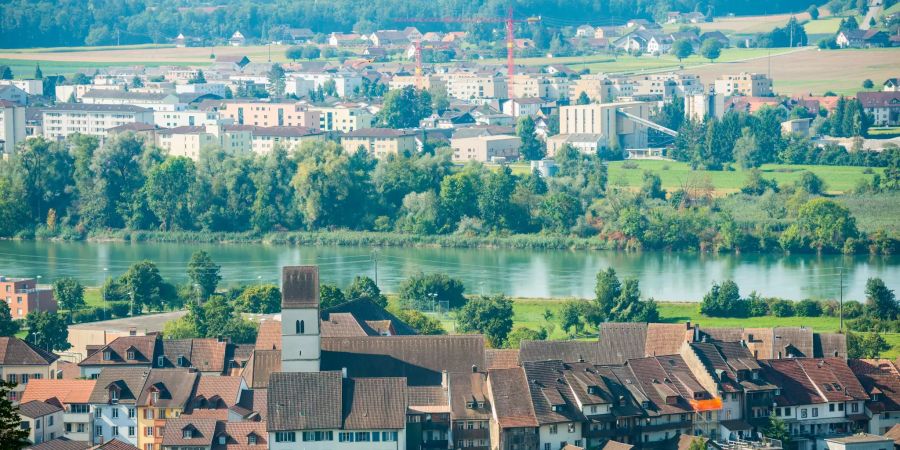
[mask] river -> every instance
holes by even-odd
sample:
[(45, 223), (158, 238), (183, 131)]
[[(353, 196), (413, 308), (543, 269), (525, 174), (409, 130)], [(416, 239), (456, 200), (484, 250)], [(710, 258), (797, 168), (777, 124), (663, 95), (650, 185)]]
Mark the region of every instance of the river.
[(623, 277), (636, 277), (645, 296), (672, 301), (698, 301), (714, 282), (729, 279), (736, 280), (744, 296), (755, 290), (763, 295), (794, 299), (813, 298), (838, 298), (840, 290), (840, 272), (843, 265), (844, 298), (863, 300), (866, 279), (880, 276), (892, 290), (900, 289), (900, 257), (740, 254), (716, 255), (649, 251), (634, 253), (611, 251), (548, 251), (497, 249), (374, 248), (364, 247), (304, 247), (257, 244), (194, 244), (90, 242), (0, 241), (0, 276), (42, 276), (41, 283), (48, 283), (60, 276), (73, 276), (87, 285), (99, 286), (107, 275), (115, 276), (124, 272), (130, 264), (145, 259), (155, 261), (166, 280), (180, 283), (186, 279), (186, 265), (192, 252), (203, 248), (222, 266), (223, 286), (261, 281), (277, 283), (283, 265), (318, 264), (322, 282), (346, 286), (357, 273), (375, 277), (376, 263), (378, 284), (385, 292), (396, 292), (399, 282), (417, 271), (446, 273), (463, 281), (469, 293), (502, 293), (518, 297), (592, 297), (596, 272), (611, 266)]

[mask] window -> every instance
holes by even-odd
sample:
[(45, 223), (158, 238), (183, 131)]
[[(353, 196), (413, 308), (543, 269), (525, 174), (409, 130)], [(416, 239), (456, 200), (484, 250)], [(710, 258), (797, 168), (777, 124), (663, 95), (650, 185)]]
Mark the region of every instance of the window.
[(103, 359), (107, 361), (112, 360), (112, 355), (111, 351), (107, 350), (106, 349), (103, 353)]
[(857, 403), (852, 403), (851, 406), (851, 412), (854, 413), (858, 413), (859, 411), (859, 404)]
[(54, 418), (52, 415), (48, 417), (47, 421), (47, 425), (49, 426), (53, 426), (54, 424)]
[(549, 426), (549, 434), (556, 434), (558, 433), (558, 429), (556, 424), (553, 424)]
[(808, 412), (806, 408), (804, 408), (800, 410), (801, 412), (801, 418), (807, 418)]
[(163, 367), (165, 363), (165, 357), (163, 356), (158, 356), (157, 365), (159, 367)]
[(275, 439), (276, 442), (296, 442), (296, 437), (295, 432), (276, 432)]
[(127, 359), (130, 360), (134, 360), (136, 359), (135, 354), (136, 353), (132, 350), (128, 350), (126, 354)]
[(144, 410), (144, 418), (147, 419), (152, 419), (154, 418), (154, 414), (152, 409), (148, 408)]
[(790, 416), (791, 414), (791, 408), (787, 407), (785, 409), (784, 407), (785, 415), (786, 416)]
[(130, 437), (134, 437), (135, 435), (136, 430), (134, 426), (129, 426), (128, 429), (128, 436)]
[(221, 435), (220, 437), (219, 435), (218, 443), (221, 445), (225, 445), (227, 441), (227, 437), (225, 435)]
[(398, 432), (394, 431), (390, 432), (382, 432), (382, 441), (387, 442), (396, 442), (398, 439)]
[(118, 418), (119, 416), (119, 412), (118, 408), (113, 408), (111, 413), (111, 417), (114, 418)]
[(109, 392), (109, 397), (111, 402), (117, 402), (118, 400), (118, 390), (116, 389), (110, 389)]
[(15, 384), (18, 384), (18, 378), (17, 374), (8, 374), (7, 378), (8, 382)]
[(67, 433), (71, 433), (72, 431), (72, 424), (70, 423), (65, 423), (65, 432)]
[[(252, 434), (248, 436), (248, 445), (256, 445), (257, 443), (257, 436), (254, 434)], [(331, 433), (329, 430), (329, 436), (331, 436), (332, 431)]]
[(186, 439), (192, 439), (193, 437), (193, 429), (189, 428), (186, 428), (182, 430), (183, 432), (183, 438)]
[(339, 442), (354, 442), (354, 434), (349, 432), (340, 432), (339, 435)]
[(95, 416), (98, 418), (102, 418), (102, 408), (98, 407), (95, 410)]
[(119, 435), (118, 428), (117, 426), (113, 426), (112, 429), (112, 436), (117, 436)]
[(829, 410), (830, 412), (834, 412), (835, 410), (835, 404), (829, 404)]
[(147, 437), (153, 436), (153, 427), (145, 427), (145, 436), (149, 436)]
[(367, 442), (371, 440), (370, 433), (368, 432), (356, 432), (356, 434), (355, 438), (356, 442)]
[(86, 404), (70, 404), (69, 407), (69, 412), (73, 414), (85, 414), (89, 412), (89, 406)]
[(818, 417), (818, 409), (819, 408), (816, 407), (812, 408), (812, 417)]
[(838, 406), (838, 410), (840, 411), (844, 411), (845, 407), (844, 409), (844, 405), (843, 403), (839, 403)]
[(775, 408), (775, 415), (779, 417), (782, 415), (782, 409), (780, 408)]
[(136, 414), (136, 412), (135, 408), (128, 408), (128, 418), (135, 418)]
[[(308, 442), (329, 441), (333, 440), (333, 431), (317, 431), (313, 432), (302, 432), (302, 439), (304, 442)], [(256, 436), (251, 434), (248, 438), (248, 444), (251, 440), (255, 444)]]
[(574, 433), (576, 428), (576, 427), (575, 423), (569, 423), (568, 426), (568, 432), (570, 433)]
[(545, 443), (544, 446), (544, 450), (551, 450), (551, 444), (549, 443)]

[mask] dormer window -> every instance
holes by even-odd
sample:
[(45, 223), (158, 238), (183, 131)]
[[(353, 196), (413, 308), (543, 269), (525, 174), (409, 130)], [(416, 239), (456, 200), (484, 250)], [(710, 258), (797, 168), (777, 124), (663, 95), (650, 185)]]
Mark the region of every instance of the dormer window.
[(119, 399), (119, 391), (117, 388), (113, 387), (109, 389), (109, 398), (111, 403), (116, 403)]
[(180, 367), (184, 367), (185, 365), (185, 358), (183, 355), (179, 355), (177, 359), (177, 365)]
[(257, 443), (257, 437), (255, 434), (251, 434), (249, 435), (248, 436), (248, 445), (256, 445)]
[(112, 352), (109, 350), (104, 350), (103, 354), (103, 358), (105, 361), (109, 361), (112, 360)]
[(129, 360), (135, 360), (136, 358), (136, 354), (134, 350), (128, 350), (126, 353), (126, 358)]
[(219, 445), (225, 445), (227, 440), (227, 438), (225, 435), (221, 435), (220, 437), (219, 435), (218, 441)]
[(187, 428), (183, 429), (183, 438), (186, 439), (192, 439), (193, 437), (193, 429), (191, 428)]
[(474, 409), (475, 405), (475, 402), (471, 401), (467, 401), (466, 404), (466, 408), (469, 409)]
[(159, 392), (160, 391), (153, 391), (151, 394), (152, 403), (154, 403), (154, 404), (158, 402), (160, 397)]
[(483, 401), (479, 401), (478, 403), (477, 401), (477, 406), (479, 409), (483, 409), (485, 407), (485, 403)]

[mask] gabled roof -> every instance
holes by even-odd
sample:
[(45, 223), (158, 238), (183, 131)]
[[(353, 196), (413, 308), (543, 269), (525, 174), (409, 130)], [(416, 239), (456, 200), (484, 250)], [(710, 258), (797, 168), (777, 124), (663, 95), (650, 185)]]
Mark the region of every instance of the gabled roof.
[(787, 406), (858, 400), (868, 400), (869, 398), (864, 389), (845, 361), (838, 358), (797, 358), (787, 359), (762, 361), (764, 375), (768, 381), (780, 387), (781, 393), (775, 400), (779, 405)]
[(462, 420), (466, 419), (477, 420), (487, 420), (491, 418), (492, 408), (489, 394), (487, 388), (487, 372), (461, 372), (449, 374), (450, 403), (451, 413), (453, 420)]
[(867, 393), (872, 399), (867, 405), (869, 409), (876, 413), (887, 411), (894, 412), (900, 411), (900, 371), (893, 361), (885, 359), (848, 359), (848, 365), (860, 382)]
[(322, 319), (320, 323), (320, 332), (322, 337), (351, 337), (370, 336), (359, 322), (354, 318), (352, 314), (346, 313), (332, 313), (327, 315), (327, 319)]
[(266, 319), (260, 322), (255, 346), (256, 350), (281, 350), (281, 342), (282, 324), (280, 320)]
[(857, 98), (864, 108), (880, 108), (889, 107), (900, 108), (900, 92), (858, 92)]
[(281, 371), (281, 350), (254, 350), (247, 364), (241, 372), (241, 376), (245, 379), (249, 387), (252, 389), (266, 388), (269, 383), (270, 374)]
[(76, 441), (63, 437), (59, 437), (48, 441), (27, 448), (30, 450), (85, 450), (91, 447), (90, 443), (82, 441)]
[[(185, 416), (167, 420), (164, 429), (162, 443), (163, 446), (196, 446), (203, 447), (212, 445), (216, 433), (217, 423), (216, 419), (190, 417)], [(185, 435), (185, 431), (190, 431), (189, 437)]]
[(895, 445), (900, 445), (900, 424), (896, 424), (883, 436), (894, 440)]
[(55, 398), (63, 404), (81, 404), (88, 403), (91, 393), (96, 385), (96, 380), (41, 379), (32, 379), (28, 383), (24, 392), (21, 397), (20, 402), (24, 403), (33, 400), (45, 401), (51, 398)]
[(523, 367), (530, 392), (531, 400), (538, 423), (545, 424), (567, 422), (578, 422), (586, 420), (579, 408), (575, 397), (564, 375), (565, 366), (561, 360), (523, 362)]
[(342, 372), (319, 372), (315, 373), (279, 372), (271, 375), (268, 392), (268, 401), (267, 428), (269, 432), (308, 429), (337, 429), (342, 427)]
[(112, 439), (98, 446), (93, 448), (92, 450), (139, 450), (138, 448), (132, 445), (118, 439)]
[(193, 406), (197, 407), (197, 399), (204, 399), (208, 402), (216, 398), (220, 399), (223, 403), (224, 408), (229, 408), (239, 403), (242, 390), (243, 378), (235, 376), (200, 376), (193, 396), (195, 400)]
[(647, 335), (647, 323), (614, 323), (610, 322), (601, 325), (598, 334), (600, 354), (598, 364), (623, 364), (626, 360), (644, 357)]
[(401, 429), (405, 427), (408, 400), (406, 383), (403, 378), (347, 378), (342, 380), (343, 429), (350, 430), (385, 429)]
[(446, 336), (390, 336), (338, 338), (321, 338), (321, 370), (340, 370), (345, 367), (351, 377), (406, 377), (410, 386), (425, 385), (441, 385), (442, 371), (455, 372), (471, 371), (472, 366), (484, 367), (484, 338), (479, 335), (450, 335)]
[[(101, 365), (107, 366), (118, 365), (133, 365), (150, 366), (157, 351), (158, 339), (156, 335), (147, 335), (145, 336), (125, 336), (119, 337), (89, 356), (79, 363), (79, 367)], [(134, 350), (134, 359), (127, 359), (129, 348)], [(103, 355), (109, 352), (110, 360), (105, 359)]]
[(646, 356), (667, 355), (678, 354), (684, 342), (688, 340), (692, 339), (693, 331), (690, 324), (678, 323), (673, 324), (657, 323), (648, 323), (647, 330), (644, 353)]
[(32, 401), (21, 403), (18, 408), (21, 416), (34, 419), (58, 412), (62, 411), (62, 408), (54, 404), (36, 400), (32, 400)]
[(26, 341), (13, 337), (0, 337), (0, 366), (21, 365), (48, 365), (59, 359), (59, 356), (39, 348)]
[[(186, 369), (152, 369), (137, 400), (137, 406), (148, 406), (185, 409), (190, 401), (200, 375), (196, 372)], [(159, 399), (154, 402), (152, 398), (154, 392), (159, 392)]]
[(118, 403), (134, 404), (137, 398), (144, 386), (146, 379), (149, 374), (149, 369), (141, 367), (109, 367), (102, 370), (98, 378), (89, 398), (89, 402), (93, 404), (105, 404), (109, 402), (109, 391), (111, 387), (115, 386), (119, 391)]
[(331, 313), (349, 313), (357, 320), (361, 322), (389, 320), (392, 326), (397, 335), (413, 335), (417, 334), (416, 330), (380, 306), (368, 299), (357, 299), (323, 310), (322, 313), (322, 320), (326, 320)]
[[(212, 450), (264, 450), (268, 448), (268, 435), (265, 422), (222, 422), (217, 429), (217, 438), (213, 444)], [(257, 444), (250, 446), (248, 439), (250, 435), (255, 435)], [(225, 445), (219, 444), (218, 437), (223, 435), (227, 438)]]
[(531, 401), (530, 392), (524, 369), (518, 367), (505, 369), (493, 369), (488, 371), (488, 379), (493, 396), (494, 408), (500, 428), (537, 427), (538, 423)]
[[(652, 415), (659, 414), (675, 414), (694, 411), (690, 401), (697, 399), (707, 399), (713, 397), (699, 384), (680, 355), (669, 355), (628, 360), (627, 365), (634, 375), (636, 383), (640, 388), (643, 395), (651, 402), (650, 406), (643, 409)], [(666, 400), (674, 398), (674, 402)]]
[(606, 363), (601, 356), (599, 342), (595, 341), (541, 341), (523, 340), (520, 344), (519, 359), (520, 363), (553, 360), (559, 360), (565, 362), (589, 362), (595, 364), (602, 364)]
[(518, 367), (520, 363), (519, 360), (519, 349), (485, 349), (485, 369), (501, 369)]

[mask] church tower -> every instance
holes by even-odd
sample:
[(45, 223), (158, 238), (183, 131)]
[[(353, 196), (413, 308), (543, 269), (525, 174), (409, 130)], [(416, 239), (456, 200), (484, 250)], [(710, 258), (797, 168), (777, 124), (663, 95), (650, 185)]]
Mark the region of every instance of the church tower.
[(320, 371), (319, 289), (318, 266), (287, 266), (283, 268), (282, 281), (282, 372), (316, 372)]

